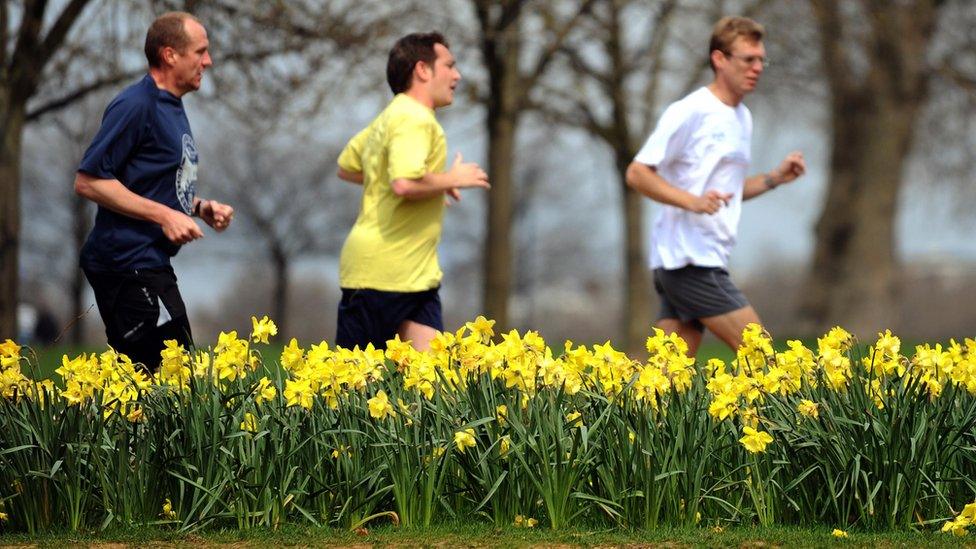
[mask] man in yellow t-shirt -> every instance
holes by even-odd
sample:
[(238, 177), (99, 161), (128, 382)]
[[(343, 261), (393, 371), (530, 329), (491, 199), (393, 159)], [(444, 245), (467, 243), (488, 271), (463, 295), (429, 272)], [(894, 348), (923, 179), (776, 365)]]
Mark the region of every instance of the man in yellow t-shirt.
[(396, 335), (424, 351), (443, 324), (438, 288), (442, 277), (437, 256), (446, 196), (459, 200), (461, 187), (489, 187), (486, 173), (475, 163), (463, 163), (459, 153), (450, 169), (446, 172), (446, 139), (433, 110), (451, 104), (460, 75), (446, 41), (440, 33), (411, 34), (399, 39), (390, 52), (386, 77), (395, 97), (381, 113), (346, 145), (338, 160), (340, 178), (363, 186), (363, 196), (357, 220), (344, 244), (340, 258), (340, 283), (342, 294), (338, 312), (336, 345), (348, 348), (371, 344), (382, 349)]

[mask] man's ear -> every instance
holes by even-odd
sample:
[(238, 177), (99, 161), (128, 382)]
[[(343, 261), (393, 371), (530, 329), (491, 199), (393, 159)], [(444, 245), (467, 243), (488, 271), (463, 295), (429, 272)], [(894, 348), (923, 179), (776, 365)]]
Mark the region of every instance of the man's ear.
[(719, 63), (726, 60), (725, 55), (722, 51), (716, 49), (711, 51), (710, 57), (712, 62), (712, 66), (717, 69)]
[(161, 49), (161, 57), (164, 62), (170, 65), (174, 65), (176, 61), (176, 56), (177, 52), (173, 47), (166, 46)]
[(432, 75), (432, 68), (428, 64), (423, 61), (418, 61), (414, 67), (414, 74), (420, 82), (425, 82), (430, 80)]

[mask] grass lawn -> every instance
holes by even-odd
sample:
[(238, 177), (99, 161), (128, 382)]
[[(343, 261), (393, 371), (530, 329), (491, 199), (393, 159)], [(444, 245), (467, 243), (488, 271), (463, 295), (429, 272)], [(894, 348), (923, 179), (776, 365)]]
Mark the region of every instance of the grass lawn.
[(20, 535), (0, 535), (0, 546), (27, 544), (44, 547), (116, 545), (175, 545), (186, 546), (232, 545), (236, 547), (258, 547), (290, 545), (348, 547), (380, 546), (391, 547), (590, 547), (594, 546), (737, 547), (946, 547), (975, 546), (974, 542), (939, 533), (895, 532), (886, 533), (849, 531), (849, 538), (841, 539), (831, 536), (831, 528), (756, 528), (740, 527), (721, 530), (708, 528), (690, 529), (661, 529), (649, 532), (637, 532), (573, 529), (557, 532), (540, 529), (494, 528), (488, 525), (468, 524), (449, 524), (422, 531), (398, 529), (388, 526), (381, 526), (366, 532), (355, 533), (315, 527), (287, 526), (275, 531), (265, 529), (239, 530), (217, 530), (183, 534), (161, 527), (139, 527), (123, 530), (112, 530), (98, 534), (53, 534), (31, 537)]

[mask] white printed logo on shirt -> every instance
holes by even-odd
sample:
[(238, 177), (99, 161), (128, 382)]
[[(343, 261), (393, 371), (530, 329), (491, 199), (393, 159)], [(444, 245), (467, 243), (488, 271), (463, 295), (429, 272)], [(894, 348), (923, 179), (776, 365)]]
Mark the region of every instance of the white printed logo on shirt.
[(183, 134), (182, 139), (182, 156), (180, 164), (176, 174), (176, 194), (181, 206), (186, 214), (191, 214), (193, 203), (195, 196), (195, 185), (197, 177), (197, 167), (198, 155), (193, 138), (190, 134)]

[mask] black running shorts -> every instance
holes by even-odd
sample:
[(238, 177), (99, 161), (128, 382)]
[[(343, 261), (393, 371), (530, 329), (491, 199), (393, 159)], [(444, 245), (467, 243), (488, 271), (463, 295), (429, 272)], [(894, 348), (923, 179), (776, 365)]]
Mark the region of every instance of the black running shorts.
[(362, 349), (370, 342), (376, 348), (385, 349), (387, 341), (394, 338), (402, 322), (408, 320), (431, 327), (439, 331), (443, 330), (442, 308), (438, 288), (417, 292), (391, 292), (369, 289), (349, 289), (343, 288), (338, 310), (336, 345), (350, 349), (357, 345)]
[(676, 318), (683, 322), (691, 322), (699, 331), (704, 329), (699, 319), (716, 316), (740, 309), (750, 305), (743, 294), (733, 283), (726, 269), (715, 267), (702, 267), (690, 265), (682, 268), (671, 270), (660, 268), (654, 270), (654, 284), (662, 305), (657, 319)]

